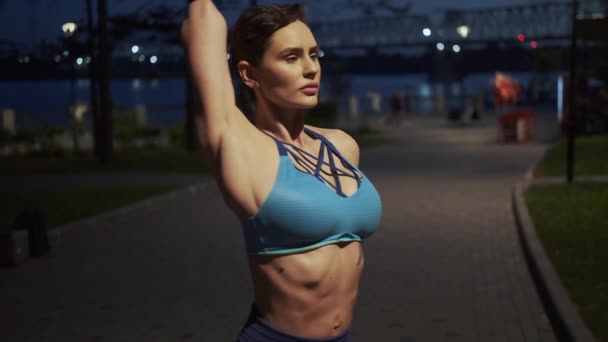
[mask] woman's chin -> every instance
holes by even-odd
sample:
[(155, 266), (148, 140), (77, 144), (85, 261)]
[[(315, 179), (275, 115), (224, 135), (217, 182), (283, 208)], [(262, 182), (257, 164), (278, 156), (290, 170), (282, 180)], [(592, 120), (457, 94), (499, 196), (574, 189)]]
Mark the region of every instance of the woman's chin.
[(318, 97), (312, 97), (308, 99), (304, 99), (303, 101), (298, 101), (298, 103), (294, 104), (298, 109), (309, 109), (313, 108), (318, 105), (319, 102)]

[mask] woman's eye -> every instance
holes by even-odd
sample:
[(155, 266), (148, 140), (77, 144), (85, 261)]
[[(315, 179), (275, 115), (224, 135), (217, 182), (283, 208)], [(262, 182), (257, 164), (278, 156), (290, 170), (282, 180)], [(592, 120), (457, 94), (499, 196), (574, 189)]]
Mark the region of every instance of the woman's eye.
[(286, 61), (289, 62), (295, 62), (297, 59), (297, 57), (292, 55), (287, 57), (286, 56)]
[(314, 53), (309, 56), (313, 59), (313, 60), (318, 58), (319, 57), (317, 53)]

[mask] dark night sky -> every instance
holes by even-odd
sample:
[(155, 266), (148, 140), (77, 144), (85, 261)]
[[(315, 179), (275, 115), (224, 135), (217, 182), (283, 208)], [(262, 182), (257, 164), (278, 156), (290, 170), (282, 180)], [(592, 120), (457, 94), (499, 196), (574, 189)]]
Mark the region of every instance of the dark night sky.
[[(61, 24), (67, 21), (76, 21), (85, 16), (85, 0), (0, 0), (0, 41), (16, 41), (23, 47), (29, 47), (34, 42), (38, 42), (43, 39), (54, 40), (61, 32)], [(463, 0), (459, 1), (449, 0), (410, 0), (413, 13), (428, 13), (445, 8), (468, 8), (489, 7), (520, 4), (532, 1), (530, 0)], [(144, 6), (149, 7), (162, 4), (173, 6), (182, 6), (187, 0), (107, 0), (110, 13), (118, 13), (127, 12)], [(314, 21), (331, 13), (332, 18), (336, 18), (335, 14), (337, 10), (350, 1), (345, 0), (329, 1), (300, 1), (310, 8), (310, 20)], [(234, 20), (240, 9), (224, 11), (229, 23)], [(299, 2), (296, 0), (289, 1), (273, 0), (258, 0), (258, 3)], [(248, 0), (232, 0), (233, 3), (248, 4)], [(403, 4), (407, 1), (393, 0), (393, 4)], [(341, 11), (345, 15), (353, 15), (347, 12)]]

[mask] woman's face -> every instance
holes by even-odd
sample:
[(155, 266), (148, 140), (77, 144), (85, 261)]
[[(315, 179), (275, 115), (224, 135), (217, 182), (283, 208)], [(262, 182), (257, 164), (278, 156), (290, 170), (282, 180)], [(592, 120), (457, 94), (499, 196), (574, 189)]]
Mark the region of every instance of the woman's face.
[(267, 48), (259, 65), (253, 69), (254, 74), (259, 83), (259, 94), (275, 105), (285, 108), (305, 109), (317, 106), (321, 74), (321, 70), (318, 58), (319, 49), (311, 31), (306, 24), (300, 21), (296, 21), (276, 31), (271, 37)]

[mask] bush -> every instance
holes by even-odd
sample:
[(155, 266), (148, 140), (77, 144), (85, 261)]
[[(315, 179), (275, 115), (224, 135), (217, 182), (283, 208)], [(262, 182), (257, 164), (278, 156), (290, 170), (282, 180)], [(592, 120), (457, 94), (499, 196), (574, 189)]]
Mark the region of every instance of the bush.
[(23, 132), (19, 137), (19, 138), (23, 137), (26, 141), (29, 136), (30, 140), (33, 136), (34, 141), (39, 144), (39, 150), (31, 152), (30, 151), (30, 155), (37, 156), (62, 156), (64, 152), (59, 144), (56, 140), (56, 136), (62, 133), (62, 129), (57, 127), (47, 124), (37, 129), (33, 130), (29, 132)]
[(115, 136), (121, 148), (128, 148), (133, 146), (134, 142), (137, 137), (139, 128), (135, 111), (129, 111), (124, 113), (115, 114), (113, 120)]
[(10, 140), (12, 136), (11, 132), (7, 129), (3, 128), (0, 128), (0, 147), (1, 147), (8, 143)]
[(169, 128), (169, 143), (171, 147), (182, 148), (186, 145), (185, 126), (184, 122), (179, 122)]

